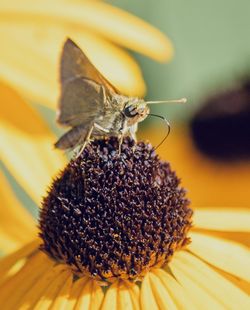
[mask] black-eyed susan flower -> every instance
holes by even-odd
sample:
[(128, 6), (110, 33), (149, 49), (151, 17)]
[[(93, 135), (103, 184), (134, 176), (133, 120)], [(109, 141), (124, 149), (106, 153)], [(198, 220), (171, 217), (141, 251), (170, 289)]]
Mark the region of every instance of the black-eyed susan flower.
[(43, 202), (40, 217), (40, 236), (43, 240), (42, 249), (52, 257), (59, 261), (69, 264), (75, 274), (93, 277), (100, 281), (113, 281), (117, 278), (129, 280), (141, 280), (151, 267), (165, 265), (171, 258), (175, 250), (182, 247), (188, 242), (187, 233), (191, 225), (192, 210), (188, 206), (189, 202), (185, 197), (185, 191), (179, 187), (179, 181), (167, 162), (161, 162), (150, 145), (143, 143), (135, 144), (133, 140), (127, 139), (123, 143), (120, 157), (117, 152), (119, 143), (117, 139), (112, 138), (108, 140), (98, 140), (91, 143), (77, 160), (73, 159), (54, 182)]
[(27, 0), (22, 1), (10, 0), (12, 1), (2, 0), (0, 4), (0, 40), (5, 43), (1, 45), (0, 54), (0, 77), (15, 86), (25, 97), (34, 102), (55, 108), (58, 96), (57, 91), (57, 66), (62, 43), (66, 37), (70, 37), (80, 45), (102, 74), (123, 93), (128, 95), (143, 96), (146, 88), (139, 66), (124, 48), (128, 48), (150, 57), (158, 61), (167, 61), (172, 57), (173, 51), (172, 45), (169, 39), (157, 29), (140, 19), (122, 10), (101, 1), (58, 1), (41, 0), (37, 1)]
[[(3, 200), (0, 205), (1, 217), (0, 245), (3, 251), (13, 250), (0, 261), (0, 304), (3, 309), (249, 309), (249, 297), (240, 287), (250, 281), (249, 264), (250, 254), (247, 246), (216, 236), (214, 231), (233, 232), (249, 232), (250, 213), (248, 209), (220, 210), (221, 209), (194, 210), (194, 225), (189, 232), (192, 213), (184, 190), (180, 187), (179, 180), (167, 162), (162, 162), (149, 145), (144, 143), (133, 144), (131, 140), (126, 140), (123, 145), (121, 156), (117, 156), (117, 147), (115, 139), (94, 142), (87, 146), (80, 158), (71, 161), (54, 181), (43, 202), (40, 217), (40, 239), (33, 220), (16, 201), (5, 180), (1, 179), (1, 196)], [(39, 164), (38, 157), (44, 157), (49, 162), (49, 156), (56, 158), (55, 153), (43, 147), (41, 155), (40, 144), (35, 142), (38, 136), (33, 132), (44, 125), (41, 119), (37, 116), (33, 130), (28, 131), (25, 123), (17, 121), (6, 109), (0, 126), (6, 140), (20, 130), (19, 142), (18, 148), (9, 141), (8, 146), (13, 150), (19, 151), (27, 172), (23, 167), (19, 167), (17, 180), (23, 174), (29, 175), (24, 186), (32, 192), (33, 187), (39, 184), (39, 171), (44, 171), (34, 163)], [(6, 99), (14, 99), (11, 90), (1, 86)], [(15, 99), (27, 112), (32, 113), (16, 95)], [(34, 142), (28, 149), (29, 139)], [(11, 159), (14, 164), (16, 159), (14, 154)], [(5, 149), (4, 162), (7, 162)]]

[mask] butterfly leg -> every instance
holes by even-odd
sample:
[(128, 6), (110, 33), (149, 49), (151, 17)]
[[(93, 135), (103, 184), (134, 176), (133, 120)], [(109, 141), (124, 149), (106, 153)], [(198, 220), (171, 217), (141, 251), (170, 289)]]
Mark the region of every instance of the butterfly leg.
[(123, 126), (120, 130), (118, 136), (118, 155), (122, 154), (121, 153), (121, 149), (124, 137), (126, 132), (127, 132), (127, 128), (128, 128), (125, 122), (124, 121)]
[(132, 151), (135, 152), (136, 148), (136, 144), (137, 140), (136, 133), (138, 126), (136, 123), (135, 125), (134, 125), (129, 128), (129, 132), (130, 136), (135, 142), (135, 143), (132, 148)]
[(136, 124), (135, 124), (129, 128), (129, 133), (131, 138), (136, 142), (137, 142), (136, 133), (138, 125)]
[(77, 159), (81, 154), (88, 143), (89, 143), (90, 139), (92, 133), (94, 128), (94, 124), (93, 124), (88, 131), (85, 137), (84, 142), (76, 156)]
[(99, 129), (99, 130), (104, 132), (105, 133), (109, 133), (109, 130), (104, 128), (98, 124), (96, 123), (94, 123), (94, 127), (97, 129)]
[(76, 158), (78, 158), (81, 154), (86, 146), (90, 141), (91, 136), (94, 129), (97, 129), (106, 133), (109, 133), (109, 130), (106, 129), (99, 125), (100, 124), (94, 123), (90, 128), (85, 137), (84, 142), (81, 148), (80, 149), (80, 150), (77, 154)]
[(120, 157), (121, 151), (121, 147), (123, 142), (124, 134), (123, 133), (119, 135), (118, 138), (118, 154)]

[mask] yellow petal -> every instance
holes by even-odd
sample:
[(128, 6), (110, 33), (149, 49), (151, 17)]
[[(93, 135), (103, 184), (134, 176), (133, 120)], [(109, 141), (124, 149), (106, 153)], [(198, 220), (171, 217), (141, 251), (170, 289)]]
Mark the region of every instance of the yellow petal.
[(0, 82), (0, 100), (3, 104), (0, 113), (0, 129), (1, 133), (0, 140), (0, 155), (1, 159), (11, 173), (32, 198), (38, 203), (40, 203), (42, 195), (44, 195), (48, 186), (51, 182), (51, 179), (59, 169), (65, 165), (65, 159), (61, 153), (53, 150), (53, 144), (56, 139), (52, 134), (47, 126), (37, 112), (31, 107), (16, 93), (11, 88)]
[[(39, 21), (34, 24), (18, 22), (11, 26), (8, 21), (0, 23), (0, 39), (8, 33), (8, 41), (0, 51), (0, 60), (1, 70), (0, 74), (26, 96), (36, 102), (55, 108), (58, 100), (59, 92), (59, 85), (58, 81), (59, 69), (59, 61), (62, 45), (66, 38), (65, 34), (74, 39), (108, 80), (110, 80), (123, 94), (141, 96), (145, 94), (145, 86), (139, 66), (129, 54), (120, 48), (105, 40), (97, 36), (83, 30), (79, 31), (69, 27), (64, 27), (61, 25), (49, 25), (45, 16), (43, 22)], [(19, 53), (15, 53), (18, 47)], [(21, 56), (26, 54), (26, 58)], [(38, 37), (37, 33), (41, 34)]]
[(96, 310), (100, 309), (102, 303), (104, 299), (104, 294), (102, 289), (98, 283), (94, 280), (90, 281), (92, 282), (91, 301), (91, 305), (90, 309), (92, 310)]
[(196, 309), (196, 308), (192, 301), (185, 290), (184, 289), (170, 274), (162, 269), (157, 268), (152, 271), (161, 281), (164, 286), (168, 291), (170, 295), (173, 299), (179, 310), (192, 310)]
[[(141, 309), (140, 308), (140, 291), (139, 287), (135, 283), (127, 282), (123, 281), (125, 282), (120, 283), (119, 294), (120, 297), (121, 295), (121, 288), (124, 284), (126, 286), (127, 290), (129, 293), (131, 301), (132, 307), (132, 309), (137, 310)], [(124, 288), (123, 293), (125, 290)], [(126, 295), (128, 294), (126, 293), (125, 293)]]
[(12, 268), (14, 268), (17, 263), (25, 258), (35, 251), (36, 251), (41, 241), (39, 239), (35, 239), (35, 240), (31, 242), (14, 252), (6, 256), (0, 260), (0, 283), (6, 279), (6, 277), (8, 277), (10, 272)]
[(85, 277), (75, 281), (74, 281), (69, 293), (69, 296), (67, 304), (66, 309), (74, 309), (74, 307), (75, 307), (79, 297), (83, 289), (86, 284), (90, 279), (86, 277)]
[(183, 251), (177, 254), (172, 264), (177, 267), (210, 294), (220, 302), (227, 309), (246, 309), (246, 310), (250, 308), (250, 300), (248, 296), (242, 291), (237, 287), (217, 273), (210, 267), (199, 259), (188, 253)]
[(152, 289), (150, 282), (150, 278), (149, 273), (147, 273), (142, 282), (141, 287), (141, 291), (140, 300), (141, 308), (147, 310), (157, 310), (158, 308)]
[(1, 308), (6, 310), (9, 309), (18, 309), (16, 306), (19, 304), (20, 300), (25, 293), (38, 281), (40, 277), (47, 269), (51, 267), (51, 262), (46, 255), (41, 252), (38, 252), (33, 255), (29, 257), (24, 265), (17, 273), (10, 277), (6, 279), (6, 281), (1, 284), (0, 291), (0, 302)]
[(117, 304), (118, 294), (119, 286), (119, 282), (117, 281), (111, 285), (107, 290), (105, 294), (104, 300), (101, 309), (104, 310), (116, 310), (118, 309)]
[(55, 298), (53, 303), (50, 308), (50, 310), (58, 310), (58, 309), (62, 310), (66, 310), (68, 309), (67, 307), (69, 296), (70, 289), (72, 285), (73, 277), (74, 276), (70, 275), (62, 287), (58, 294)]
[(250, 282), (248, 282), (239, 278), (236, 277), (220, 269), (216, 268), (214, 268), (216, 271), (217, 272), (232, 283), (243, 291), (249, 295), (250, 295)]
[(100, 286), (93, 280), (89, 280), (84, 286), (79, 296), (74, 309), (76, 310), (87, 309), (96, 310), (100, 309), (101, 304), (103, 300), (104, 294)]
[[(58, 270), (58, 269), (53, 266), (51, 266), (39, 279), (26, 293), (22, 298), (19, 303), (20, 305), (20, 309), (23, 310), (29, 309), (33, 309), (35, 305), (44, 294), (51, 283), (55, 278), (57, 276)], [(66, 283), (68, 283), (67, 280)]]
[(221, 304), (213, 297), (208, 293), (206, 289), (202, 288), (198, 283), (188, 276), (181, 270), (175, 265), (175, 259), (174, 259), (170, 262), (169, 266), (174, 276), (187, 293), (187, 294), (194, 304), (195, 304), (196, 308), (204, 310), (212, 310), (210, 309), (216, 310), (220, 310), (225, 309), (222, 304)]
[(0, 249), (5, 252), (11, 251), (33, 239), (37, 235), (37, 231), (34, 220), (30, 214), (23, 208), (15, 197), (8, 183), (4, 176), (0, 170)]
[(173, 48), (171, 43), (168, 38), (157, 29), (140, 19), (122, 10), (101, 2), (85, 1), (81, 4), (69, 2), (63, 2), (65, 3), (41, 1), (36, 3), (28, 1), (20, 3), (16, 1), (13, 6), (13, 2), (8, 2), (2, 1), (0, 8), (4, 17), (11, 17), (15, 16), (15, 20), (19, 16), (27, 19), (30, 17), (36, 18), (36, 21), (45, 16), (48, 22), (52, 19), (64, 23), (69, 23), (79, 27), (85, 27), (105, 37), (109, 40), (113, 41), (119, 45), (127, 47), (160, 61), (165, 61), (171, 59), (173, 52)]
[(152, 289), (154, 296), (155, 299), (158, 305), (159, 309), (166, 309), (173, 310), (177, 310), (177, 308), (172, 299), (169, 293), (164, 286), (160, 280), (154, 273), (150, 273), (150, 280)]
[(215, 237), (208, 236), (203, 234), (191, 232), (190, 235), (192, 242), (188, 247), (193, 253), (209, 263), (242, 279), (250, 282), (250, 251), (247, 247), (235, 242)]
[(127, 282), (125, 281), (120, 281), (119, 284), (117, 302), (117, 309), (122, 310), (130, 310), (128, 309), (134, 310), (138, 309), (139, 310), (139, 294), (138, 289), (139, 289), (136, 284)]
[(128, 290), (126, 286), (124, 285), (119, 285), (119, 291), (118, 296), (117, 309), (125, 310), (125, 309), (129, 310), (133, 310), (133, 304)]
[(80, 294), (76, 303), (76, 306), (73, 308), (76, 310), (81, 310), (84, 306), (87, 309), (89, 309), (91, 305), (91, 297), (92, 281), (90, 280), (84, 285), (83, 289)]
[(250, 232), (250, 210), (245, 208), (230, 208), (214, 208), (216, 209), (208, 208), (202, 209), (196, 209), (194, 213), (194, 226), (199, 228), (206, 229), (221, 231), (227, 231), (246, 232)]
[(40, 297), (38, 302), (36, 304), (32, 309), (37, 310), (45, 310), (49, 309), (57, 295), (62, 288), (65, 282), (70, 277), (71, 273), (72, 272), (68, 270), (66, 266), (62, 265), (57, 265), (59, 266), (54, 267), (54, 277), (48, 285), (43, 293)]

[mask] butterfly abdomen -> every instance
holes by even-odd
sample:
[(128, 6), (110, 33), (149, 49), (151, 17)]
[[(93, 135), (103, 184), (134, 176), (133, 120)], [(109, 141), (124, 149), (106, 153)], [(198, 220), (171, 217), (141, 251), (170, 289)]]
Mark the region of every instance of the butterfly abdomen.
[(72, 148), (82, 143), (84, 140), (88, 130), (85, 125), (81, 125), (73, 128), (64, 134), (55, 144), (55, 146), (56, 148), (64, 150)]

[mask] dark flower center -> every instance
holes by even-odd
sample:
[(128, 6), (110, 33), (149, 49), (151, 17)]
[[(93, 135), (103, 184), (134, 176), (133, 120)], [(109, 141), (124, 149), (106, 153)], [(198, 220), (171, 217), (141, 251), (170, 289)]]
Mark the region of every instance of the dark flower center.
[(55, 180), (50, 189), (48, 195), (44, 200), (40, 215), (40, 235), (43, 240), (42, 249), (55, 259), (70, 265), (75, 273), (80, 276), (86, 274), (99, 279), (109, 279), (115, 277), (127, 279), (140, 279), (151, 267), (164, 265), (171, 257), (175, 250), (186, 244), (188, 240), (186, 234), (191, 225), (192, 210), (188, 207), (189, 203), (185, 196), (185, 190), (179, 186), (179, 180), (171, 169), (168, 163), (160, 160), (150, 145), (142, 142), (136, 143), (127, 137), (123, 143), (121, 154), (118, 154), (118, 142), (116, 138), (97, 140), (87, 146), (79, 158), (71, 160), (59, 177)]

